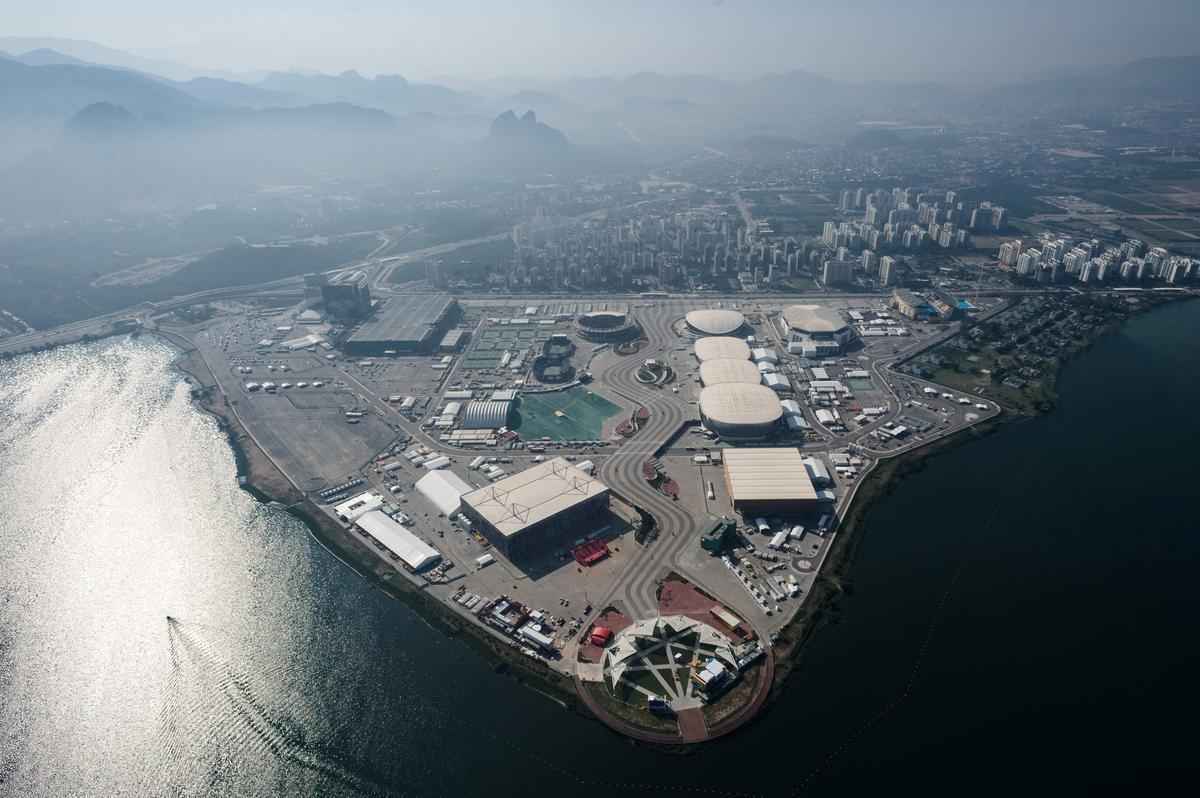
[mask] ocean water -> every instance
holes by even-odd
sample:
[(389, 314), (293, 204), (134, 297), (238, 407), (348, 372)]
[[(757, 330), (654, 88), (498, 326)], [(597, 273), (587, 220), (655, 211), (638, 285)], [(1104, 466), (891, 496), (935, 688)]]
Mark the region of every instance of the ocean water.
[(873, 508), (834, 621), (816, 634), (780, 700), (746, 729), (686, 757), (638, 747), (498, 674), (464, 642), (443, 635), (329, 555), (292, 516), (261, 506), (237, 487), (233, 456), (214, 422), (192, 407), (168, 347), (143, 338), (71, 347), (0, 364), (0, 795), (524, 795), (560, 789), (574, 795), (673, 794), (721, 795), (916, 789), (929, 793), (1093, 792), (1109, 786), (1161, 787), (1195, 772), (1191, 740), (1197, 702), (1196, 567), (1200, 565), (1193, 444), (1199, 443), (1200, 302), (1158, 309), (1102, 340), (1063, 374), (1061, 410), (938, 456)]

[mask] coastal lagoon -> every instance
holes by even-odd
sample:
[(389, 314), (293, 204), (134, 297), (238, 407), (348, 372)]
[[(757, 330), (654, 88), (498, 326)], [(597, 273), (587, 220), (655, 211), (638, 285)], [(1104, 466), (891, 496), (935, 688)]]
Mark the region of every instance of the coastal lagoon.
[(0, 364), (0, 795), (518, 795), (563, 790), (577, 796), (678, 793), (780, 795), (802, 790), (919, 789), (929, 794), (1085, 791), (1105, 785), (1165, 785), (1192, 768), (1190, 724), (1197, 706), (1194, 568), (1200, 561), (1192, 444), (1200, 443), (1199, 302), (1172, 304), (1131, 321), (1067, 367), (1059, 383), (1060, 410), (939, 454), (870, 510), (841, 596), (779, 698), (747, 728), (685, 756), (638, 747), (500, 674), (474, 648), (435, 629), (333, 557), (289, 514), (263, 506), (237, 487), (235, 459), (215, 421), (193, 407), (171, 348), (143, 337), (69, 347)]

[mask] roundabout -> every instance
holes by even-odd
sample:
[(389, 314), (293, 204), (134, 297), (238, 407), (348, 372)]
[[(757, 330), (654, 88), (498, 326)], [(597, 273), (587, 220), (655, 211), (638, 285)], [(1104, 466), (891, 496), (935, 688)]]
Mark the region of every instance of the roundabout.
[(640, 383), (646, 385), (662, 386), (673, 380), (674, 373), (670, 366), (660, 360), (648, 359), (635, 371), (634, 377)]

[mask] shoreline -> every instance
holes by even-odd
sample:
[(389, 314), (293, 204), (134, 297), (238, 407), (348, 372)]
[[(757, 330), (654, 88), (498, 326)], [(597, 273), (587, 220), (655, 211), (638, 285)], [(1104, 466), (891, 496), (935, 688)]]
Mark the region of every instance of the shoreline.
[[(193, 356), (193, 350), (180, 350), (173, 366), (192, 382), (192, 404), (215, 421), (233, 453), (240, 487), (257, 500), (288, 513), (301, 522), (319, 545), (375, 588), (412, 609), (424, 622), (449, 637), (458, 638), (493, 661), (492, 670), (510, 675), (520, 684), (568, 709), (589, 717), (570, 680), (550, 668), (523, 655), (515, 648), (502, 644), (483, 629), (457, 616), (453, 610), (417, 587), (379, 558), (376, 552), (331, 519), (291, 485), (246, 433), (240, 422), (224, 405), (223, 399), (212, 390), (216, 383), (211, 376), (204, 378), (207, 366)], [(178, 349), (178, 341), (166, 339)]]
[[(190, 349), (181, 349), (173, 365), (192, 380), (192, 404), (215, 420), (233, 451), (240, 486), (259, 501), (281, 508), (303, 523), (318, 544), (389, 597), (403, 602), (428, 624), (450, 637), (461, 638), (468, 646), (493, 660), (492, 668), (568, 710), (612, 728), (591, 713), (570, 678), (504, 644), (425, 593), (379, 559), (372, 550), (325, 515), (287, 480), (251, 439), (219, 394), (214, 393), (215, 379), (197, 373), (208, 368)], [(906, 477), (923, 469), (930, 458), (968, 443), (998, 433), (1010, 424), (1040, 418), (1059, 409), (1056, 391), (1047, 406), (1027, 412), (1002, 404), (1000, 415), (900, 455), (879, 461), (861, 482), (842, 522), (821, 574), (795, 616), (779, 633), (774, 644), (775, 668), (768, 694), (758, 711), (738, 724), (742, 728), (752, 725), (767, 712), (781, 694), (788, 680), (800, 669), (808, 643), (816, 632), (838, 615), (838, 598), (851, 592), (847, 583), (863, 533), (864, 520), (877, 501), (896, 491)], [(1141, 307), (1103, 327), (1059, 364), (1049, 384), (1056, 385), (1062, 370), (1104, 336), (1120, 330), (1126, 321), (1165, 305), (1171, 301)], [(662, 750), (679, 754), (699, 750), (696, 745), (642, 743)], [(179, 348), (177, 340), (159, 335)]]
[(866, 516), (875, 503), (891, 494), (900, 487), (905, 478), (924, 469), (930, 459), (942, 453), (998, 433), (1013, 424), (1029, 422), (1060, 410), (1057, 385), (1063, 371), (1105, 336), (1119, 332), (1128, 321), (1176, 302), (1197, 299), (1190, 295), (1167, 298), (1148, 304), (1106, 324), (1059, 362), (1049, 381), (1051, 387), (1046, 405), (1027, 412), (996, 401), (1002, 412), (992, 418), (898, 456), (880, 461), (864, 478), (840, 526), (837, 537), (812, 592), (794, 618), (781, 630), (776, 642), (776, 672), (770, 695), (762, 710), (767, 710), (781, 694), (784, 686), (802, 662), (806, 642), (838, 613), (838, 598), (851, 592), (846, 583), (865, 530), (861, 528)]

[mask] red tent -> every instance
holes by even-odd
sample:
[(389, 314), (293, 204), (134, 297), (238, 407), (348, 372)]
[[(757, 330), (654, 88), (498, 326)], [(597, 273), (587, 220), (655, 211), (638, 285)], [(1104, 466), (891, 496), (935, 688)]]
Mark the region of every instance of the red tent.
[(601, 647), (605, 647), (613, 635), (612, 630), (601, 626), (596, 626), (593, 630), (590, 636), (590, 642), (594, 645)]
[(576, 547), (573, 551), (573, 555), (576, 561), (581, 565), (591, 565), (599, 561), (608, 556), (609, 553), (608, 544), (601, 540), (594, 540)]

